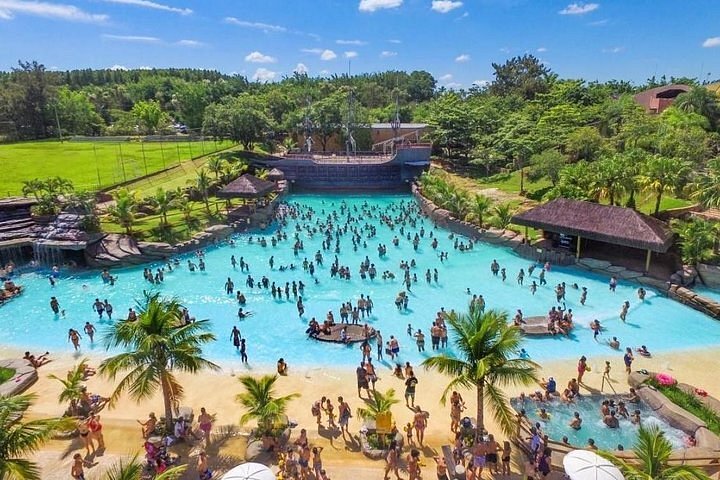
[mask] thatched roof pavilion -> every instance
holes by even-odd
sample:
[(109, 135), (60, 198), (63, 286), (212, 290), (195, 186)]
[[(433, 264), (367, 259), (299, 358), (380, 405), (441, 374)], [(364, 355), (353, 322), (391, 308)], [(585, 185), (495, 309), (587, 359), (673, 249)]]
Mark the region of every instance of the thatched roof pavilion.
[(286, 177), (283, 171), (277, 168), (274, 168), (268, 173), (267, 178), (272, 181), (277, 181), (282, 180)]
[(576, 256), (580, 257), (581, 241), (585, 239), (647, 251), (646, 270), (648, 269), (651, 252), (666, 253), (673, 242), (673, 234), (666, 224), (655, 218), (641, 213), (629, 208), (599, 204), (590, 202), (560, 198), (548, 202), (513, 216), (512, 223), (569, 236), (576, 237)]
[(219, 191), (217, 196), (224, 198), (261, 198), (275, 190), (275, 183), (263, 180), (250, 174), (244, 174), (228, 184)]

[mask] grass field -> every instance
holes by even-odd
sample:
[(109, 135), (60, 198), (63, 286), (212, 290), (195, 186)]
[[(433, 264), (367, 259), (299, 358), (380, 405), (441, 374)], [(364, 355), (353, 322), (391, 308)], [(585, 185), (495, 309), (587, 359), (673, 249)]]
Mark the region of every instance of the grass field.
[(230, 142), (197, 141), (193, 142), (148, 142), (142, 143), (134, 141), (113, 142), (109, 141), (89, 142), (66, 141), (62, 143), (56, 141), (25, 142), (12, 144), (0, 145), (0, 170), (4, 173), (0, 178), (0, 197), (21, 194), (23, 182), (31, 179), (58, 176), (72, 180), (77, 190), (96, 190), (174, 166), (196, 157), (232, 146)]

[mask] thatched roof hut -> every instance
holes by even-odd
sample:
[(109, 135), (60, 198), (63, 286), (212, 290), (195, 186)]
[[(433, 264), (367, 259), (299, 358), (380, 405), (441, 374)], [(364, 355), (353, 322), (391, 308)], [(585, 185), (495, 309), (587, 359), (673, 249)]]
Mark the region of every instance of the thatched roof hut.
[(272, 192), (275, 188), (275, 183), (263, 180), (250, 174), (244, 174), (228, 184), (219, 191), (217, 196), (224, 198), (258, 198), (263, 197)]
[(277, 181), (282, 180), (286, 177), (283, 171), (277, 168), (274, 168), (268, 173), (267, 178), (272, 181)]
[(535, 207), (514, 216), (512, 222), (516, 224), (571, 236), (655, 252), (666, 253), (673, 241), (673, 234), (666, 224), (657, 219), (628, 208), (560, 198)]

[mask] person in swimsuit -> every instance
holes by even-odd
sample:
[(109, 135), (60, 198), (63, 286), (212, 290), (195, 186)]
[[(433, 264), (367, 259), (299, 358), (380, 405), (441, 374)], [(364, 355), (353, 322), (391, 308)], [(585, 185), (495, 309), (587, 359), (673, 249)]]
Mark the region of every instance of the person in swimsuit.
[(582, 384), (582, 379), (587, 369), (587, 359), (585, 356), (581, 356), (578, 362), (577, 366), (577, 370), (578, 374), (577, 379), (578, 384)]
[(476, 478), (482, 478), (482, 474), (486, 461), (486, 450), (484, 442), (480, 441), (475, 444), (472, 451), (473, 453), (473, 462), (472, 466), (476, 471)]
[(68, 340), (71, 341), (76, 351), (80, 348), (80, 346), (79, 342), (81, 338), (80, 334), (75, 330), (71, 328), (68, 332)]
[(241, 334), (240, 330), (235, 326), (233, 326), (233, 328), (231, 332), (231, 339), (238, 352), (240, 347)]
[(407, 457), (407, 465), (409, 476), (409, 480), (421, 480), (420, 457), (420, 453), (417, 449), (412, 449), (410, 453)]
[(423, 447), (424, 436), (424, 432), (427, 427), (427, 420), (428, 414), (422, 411), (419, 406), (416, 406), (413, 420), (413, 424), (418, 440), (419, 445)]
[(384, 480), (389, 480), (388, 475), (391, 471), (395, 474), (397, 480), (400, 480), (399, 471), (398, 472), (399, 464), (399, 451), (398, 446), (396, 440), (392, 440), (389, 447), (388, 453), (386, 457), (386, 465), (384, 473)]
[(485, 456), (488, 469), (496, 475), (500, 474), (499, 473), (498, 452), (500, 448), (499, 444), (495, 441), (494, 436), (490, 433), (486, 446), (486, 452)]
[(436, 463), (436, 472), (438, 480), (448, 480), (448, 470), (447, 465), (443, 457), (435, 456), (434, 459)]
[(213, 419), (211, 415), (207, 413), (206, 409), (202, 406), (200, 415), (198, 417), (199, 428), (203, 434), (203, 439), (206, 446), (208, 445), (210, 437), (210, 433), (212, 429), (212, 425)]
[(313, 447), (312, 452), (313, 468), (314, 474), (316, 479), (320, 479), (322, 470), (322, 462), (321, 453), (324, 447), (320, 446), (321, 447)]
[(511, 458), (512, 450), (510, 442), (506, 440), (503, 442), (502, 453), (501, 462), (502, 460), (502, 470), (501, 472), (502, 476), (510, 476), (511, 472), (510, 467), (510, 462)]
[(73, 479), (80, 480), (85, 480), (84, 473), (84, 462), (82, 458), (81, 454), (77, 453), (73, 457), (73, 463), (71, 467), (71, 475)]
[(93, 454), (95, 451), (95, 447), (93, 441), (93, 439), (90, 434), (91, 433), (88, 425), (90, 418), (80, 421), (77, 427), (80, 437), (86, 450), (86, 457), (91, 456), (91, 449)]
[(307, 442), (301, 449), (299, 456), (298, 462), (300, 469), (300, 476), (305, 479), (309, 478), (310, 472), (309, 464), (311, 455), (311, 451)]
[(197, 468), (198, 476), (199, 480), (210, 480), (212, 477), (212, 473), (208, 466), (208, 460), (206, 451), (201, 451), (198, 457)]
[(102, 425), (100, 421), (100, 415), (91, 415), (87, 425), (91, 435), (90, 434), (91, 441), (93, 440), (97, 441), (97, 449), (105, 450), (104, 437), (102, 430)]
[(339, 418), (338, 422), (340, 427), (343, 438), (345, 441), (345, 434), (350, 435), (348, 429), (349, 419), (352, 417), (350, 408), (347, 402), (343, 399), (342, 395), (337, 398), (338, 404), (338, 410)]

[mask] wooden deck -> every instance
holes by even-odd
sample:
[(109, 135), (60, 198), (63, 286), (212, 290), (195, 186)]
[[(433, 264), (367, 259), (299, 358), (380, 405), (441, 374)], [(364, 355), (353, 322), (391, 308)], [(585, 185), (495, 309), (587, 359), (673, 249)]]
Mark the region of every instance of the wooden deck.
[[(337, 323), (331, 329), (331, 333), (328, 335), (321, 333), (316, 337), (311, 337), (323, 342), (335, 343), (355, 343), (364, 341), (366, 339), (363, 332), (364, 328), (364, 325), (359, 325)], [(347, 342), (342, 342), (340, 339), (340, 332), (345, 327), (347, 327)], [(375, 337), (375, 330), (371, 328), (370, 336), (367, 338), (370, 339)]]

